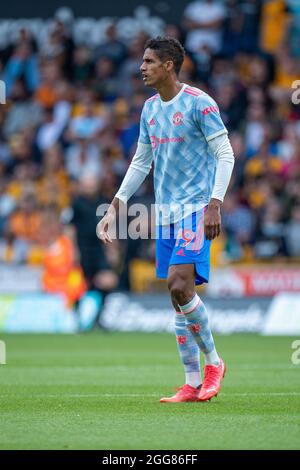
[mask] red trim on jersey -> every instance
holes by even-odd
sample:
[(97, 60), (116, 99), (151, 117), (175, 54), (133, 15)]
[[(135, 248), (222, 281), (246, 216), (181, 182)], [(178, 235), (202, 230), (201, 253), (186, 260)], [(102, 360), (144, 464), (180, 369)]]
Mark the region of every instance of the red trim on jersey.
[(150, 102), (156, 100), (158, 98), (159, 94), (157, 92), (157, 94), (153, 96), (146, 100), (146, 102)]
[(184, 91), (184, 93), (191, 94), (189, 95), (196, 96), (200, 96), (203, 92), (195, 90), (191, 88), (186, 88)]
[(187, 85), (186, 90), (192, 91), (198, 94), (202, 94), (205, 93), (201, 90), (195, 87), (188, 86)]

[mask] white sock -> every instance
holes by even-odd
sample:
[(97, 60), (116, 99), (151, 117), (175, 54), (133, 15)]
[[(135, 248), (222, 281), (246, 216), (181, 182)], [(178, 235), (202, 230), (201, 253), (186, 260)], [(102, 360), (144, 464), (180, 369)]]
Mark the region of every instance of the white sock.
[(185, 373), (186, 383), (187, 384), (195, 388), (200, 387), (198, 386), (202, 384), (202, 380), (201, 373), (200, 371), (198, 372), (187, 372)]
[(207, 311), (203, 303), (196, 293), (189, 303), (186, 304), (179, 307), (185, 318), (187, 327), (193, 335), (193, 336), (205, 358), (205, 365), (219, 365), (220, 360), (215, 347), (211, 330), (209, 324)]
[(205, 365), (219, 365), (220, 363), (220, 359), (217, 353), (216, 349), (215, 349), (209, 353), (206, 353), (204, 356), (205, 361)]
[(184, 367), (185, 377), (185, 383), (192, 386), (196, 388), (202, 383), (201, 374), (200, 359), (199, 355), (200, 353), (198, 345), (193, 336), (187, 327), (185, 317), (181, 312), (176, 312), (175, 317), (175, 330), (178, 350), (181, 361)]

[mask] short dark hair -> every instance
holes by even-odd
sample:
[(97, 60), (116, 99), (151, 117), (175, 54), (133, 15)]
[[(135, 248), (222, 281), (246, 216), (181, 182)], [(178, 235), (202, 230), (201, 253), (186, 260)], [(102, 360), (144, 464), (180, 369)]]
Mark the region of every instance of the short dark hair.
[(178, 40), (174, 38), (166, 36), (165, 37), (157, 36), (159, 37), (149, 39), (144, 46), (144, 51), (148, 48), (155, 51), (156, 54), (162, 62), (169, 60), (172, 60), (174, 64), (174, 68), (177, 75), (179, 74), (182, 65), (184, 60), (185, 52), (184, 48)]

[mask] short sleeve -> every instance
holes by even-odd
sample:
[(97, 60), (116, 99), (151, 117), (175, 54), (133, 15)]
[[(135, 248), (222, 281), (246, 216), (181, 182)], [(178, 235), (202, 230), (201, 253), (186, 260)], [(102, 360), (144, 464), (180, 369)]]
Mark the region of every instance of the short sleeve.
[(151, 144), (151, 142), (148, 131), (147, 125), (145, 105), (144, 105), (141, 116), (140, 123), (140, 130), (138, 142), (144, 144)]
[(228, 132), (224, 124), (220, 115), (219, 109), (216, 103), (209, 95), (203, 94), (198, 97), (196, 101), (195, 112), (194, 119), (195, 117), (196, 122), (204, 136), (207, 142), (223, 134), (227, 134)]

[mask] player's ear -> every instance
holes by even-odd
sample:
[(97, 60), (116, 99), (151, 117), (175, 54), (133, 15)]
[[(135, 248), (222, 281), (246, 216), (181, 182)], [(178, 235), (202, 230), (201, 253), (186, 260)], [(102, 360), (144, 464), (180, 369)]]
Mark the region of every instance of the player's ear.
[(174, 68), (174, 64), (172, 60), (169, 60), (165, 62), (165, 67), (168, 72), (172, 71)]

